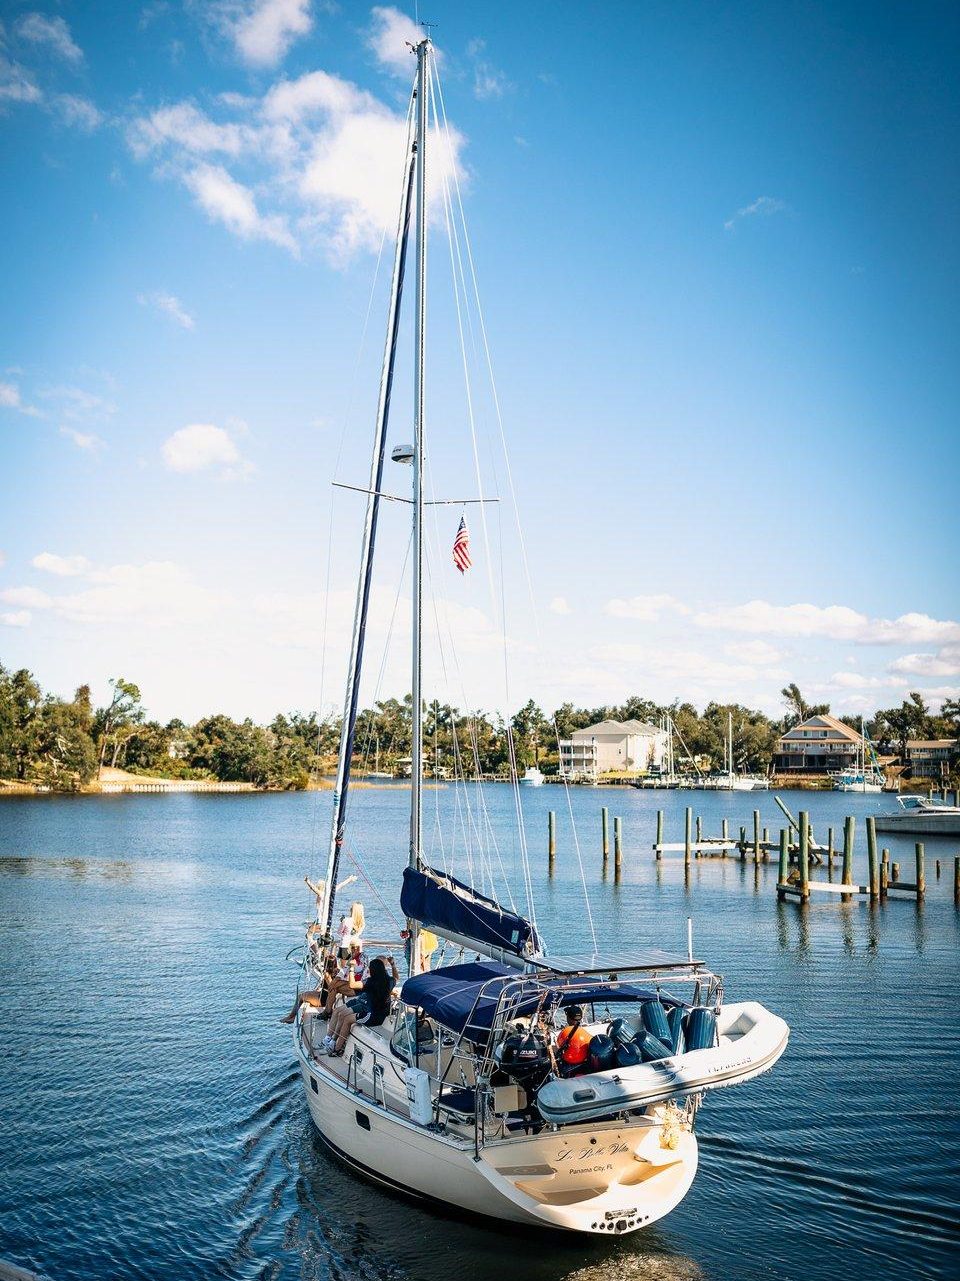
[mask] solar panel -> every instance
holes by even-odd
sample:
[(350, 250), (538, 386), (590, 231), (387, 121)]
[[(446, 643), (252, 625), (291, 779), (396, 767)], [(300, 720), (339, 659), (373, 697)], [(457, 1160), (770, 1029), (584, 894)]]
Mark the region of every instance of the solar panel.
[(600, 973), (604, 974), (684, 968), (703, 966), (704, 962), (697, 959), (692, 960), (685, 955), (665, 952), (657, 948), (635, 953), (587, 953), (554, 954), (532, 961), (538, 968), (565, 975), (585, 973)]

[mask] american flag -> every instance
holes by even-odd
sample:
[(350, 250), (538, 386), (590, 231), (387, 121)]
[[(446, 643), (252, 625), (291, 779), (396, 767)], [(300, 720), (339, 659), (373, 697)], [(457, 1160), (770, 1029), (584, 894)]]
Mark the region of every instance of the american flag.
[(469, 535), (464, 515), (460, 522), (452, 550), (454, 564), (462, 574), (472, 566), (469, 550)]

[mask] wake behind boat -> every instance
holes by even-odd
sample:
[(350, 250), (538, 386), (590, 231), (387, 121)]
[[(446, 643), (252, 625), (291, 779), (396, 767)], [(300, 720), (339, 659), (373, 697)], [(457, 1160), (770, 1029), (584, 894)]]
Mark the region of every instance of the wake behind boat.
[[(787, 1046), (788, 1028), (756, 1002), (725, 1006), (722, 979), (694, 956), (690, 937), (685, 955), (652, 950), (606, 955), (597, 946), (587, 899), (590, 939), (572, 954), (549, 954), (538, 928), (526, 854), (518, 770), (508, 724), (520, 859), (529, 909), (524, 914), (427, 861), (423, 836), (424, 696), (423, 692), (425, 379), (426, 363), (426, 168), (431, 104), (443, 103), (429, 38), (418, 45), (378, 408), (326, 871), (303, 956), (304, 989), (295, 1005), (294, 1046), (311, 1117), (324, 1143), (351, 1168), (387, 1187), (491, 1218), (592, 1234), (626, 1234), (656, 1222), (683, 1200), (696, 1175), (699, 1157), (694, 1123), (706, 1092), (748, 1080), (772, 1067)], [(335, 990), (327, 968), (338, 953), (333, 931), (334, 903), (343, 852), (362, 666), (411, 212), (416, 203), (414, 445), (394, 448), (393, 457), (412, 466), (412, 548), (411, 788), (409, 841), (400, 894), (409, 975), (391, 1002), (381, 962), (374, 961), (363, 994), (321, 1021), (316, 993)], [(461, 575), (470, 564), (464, 517), (454, 545), (454, 565)], [(443, 939), (443, 964), (429, 971), (426, 953)], [(339, 958), (349, 955), (349, 920), (343, 917)]]

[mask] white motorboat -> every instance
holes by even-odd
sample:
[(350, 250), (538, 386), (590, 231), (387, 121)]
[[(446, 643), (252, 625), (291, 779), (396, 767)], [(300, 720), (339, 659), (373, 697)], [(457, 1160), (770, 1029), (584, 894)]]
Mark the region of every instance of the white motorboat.
[(898, 796), (899, 809), (895, 813), (878, 815), (875, 819), (875, 827), (878, 832), (939, 836), (960, 836), (960, 806), (950, 804), (944, 801), (917, 795)]
[(521, 785), (533, 787), (538, 787), (543, 785), (545, 781), (545, 776), (535, 765), (527, 768), (519, 781)]
[[(723, 1006), (723, 981), (688, 949), (677, 956), (653, 950), (603, 955), (592, 935), (583, 954), (548, 955), (535, 921), (532, 882), (523, 844), (522, 805), (515, 806), (528, 906), (526, 916), (428, 864), (423, 839), (424, 398), (426, 339), (426, 167), (430, 103), (439, 95), (431, 42), (425, 38), (416, 45), (417, 73), (411, 108), (378, 410), (362, 540), (360, 570), (326, 870), (302, 959), (304, 989), (317, 989), (324, 963), (335, 952), (334, 909), (345, 831), (372, 573), (410, 217), (416, 192), (416, 264), (414, 445), (393, 450), (395, 458), (413, 463), (411, 742), (410, 826), (400, 893), (410, 972), (389, 1012), (377, 1027), (356, 1022), (341, 1035), (342, 1053), (331, 1053), (311, 1000), (297, 1002), (293, 1043), (311, 1118), (324, 1144), (357, 1173), (408, 1195), (503, 1221), (602, 1235), (619, 1235), (647, 1227), (668, 1213), (687, 1195), (700, 1160), (694, 1127), (703, 1095), (716, 1085), (748, 1080), (774, 1063), (786, 1044), (787, 1027), (757, 1004)], [(558, 1057), (553, 1038), (573, 1005), (581, 1009), (584, 1060), (570, 1069)], [(428, 932), (442, 940), (457, 960), (422, 973)]]

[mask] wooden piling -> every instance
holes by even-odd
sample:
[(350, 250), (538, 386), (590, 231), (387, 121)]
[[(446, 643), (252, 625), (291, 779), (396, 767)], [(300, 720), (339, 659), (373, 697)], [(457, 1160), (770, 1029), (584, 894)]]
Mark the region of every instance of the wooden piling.
[(848, 885), (853, 883), (853, 859), (855, 824), (855, 816), (848, 816), (844, 822), (842, 868), (842, 883)]
[(740, 830), (739, 849), (741, 861), (745, 860), (747, 844), (746, 830), (746, 826), (741, 826)]
[(936, 880), (939, 881), (941, 873), (941, 862), (939, 858), (935, 862), (935, 870)]
[(868, 859), (870, 898), (874, 901), (880, 897), (880, 880), (876, 838), (875, 821), (874, 816), (868, 816), (866, 820)]
[(692, 831), (692, 811), (691, 807), (686, 807), (685, 812), (684, 861), (685, 865), (690, 863), (691, 859)]
[(698, 815), (695, 820), (696, 840), (698, 844), (702, 842), (703, 838), (703, 834), (702, 817)]
[(753, 810), (753, 854), (755, 864), (760, 861), (761, 838), (760, 815), (760, 810)]
[(614, 852), (615, 874), (618, 878), (621, 872), (622, 860), (622, 821), (619, 816), (615, 816), (614, 821)]
[(608, 811), (607, 806), (601, 807), (602, 848), (602, 855), (604, 863), (608, 861), (609, 853)]
[(664, 812), (661, 810), (657, 810), (657, 818), (655, 850), (655, 856), (658, 861), (662, 856), (660, 847), (663, 845), (664, 820)]
[(785, 891), (779, 887), (787, 883), (789, 872), (789, 853), (788, 832), (785, 828), (780, 830), (778, 881), (778, 888), (777, 892), (778, 900), (785, 900)]
[(960, 906), (960, 856), (954, 857), (954, 869), (953, 888), (954, 904)]
[(833, 827), (828, 827), (827, 842), (827, 850), (826, 854), (828, 866), (831, 864), (834, 856), (834, 831)]
[(886, 899), (890, 881), (889, 864), (890, 856), (888, 848), (881, 851), (880, 864), (880, 893), (881, 899)]
[(900, 866), (898, 862), (893, 862), (891, 865), (890, 879), (891, 883), (895, 883), (899, 882)]
[(556, 813), (552, 810), (548, 812), (548, 860), (552, 868), (555, 859), (556, 849)]
[(916, 895), (918, 900), (925, 898), (925, 878), (924, 855), (925, 852), (923, 843), (915, 843), (915, 874)]
[(809, 887), (809, 817), (807, 811), (800, 811), (798, 816), (799, 820), (799, 852), (800, 888), (802, 901), (808, 901), (810, 892)]
[(722, 820), (721, 829), (721, 834), (724, 841), (729, 840), (729, 825), (728, 820), (725, 816)]

